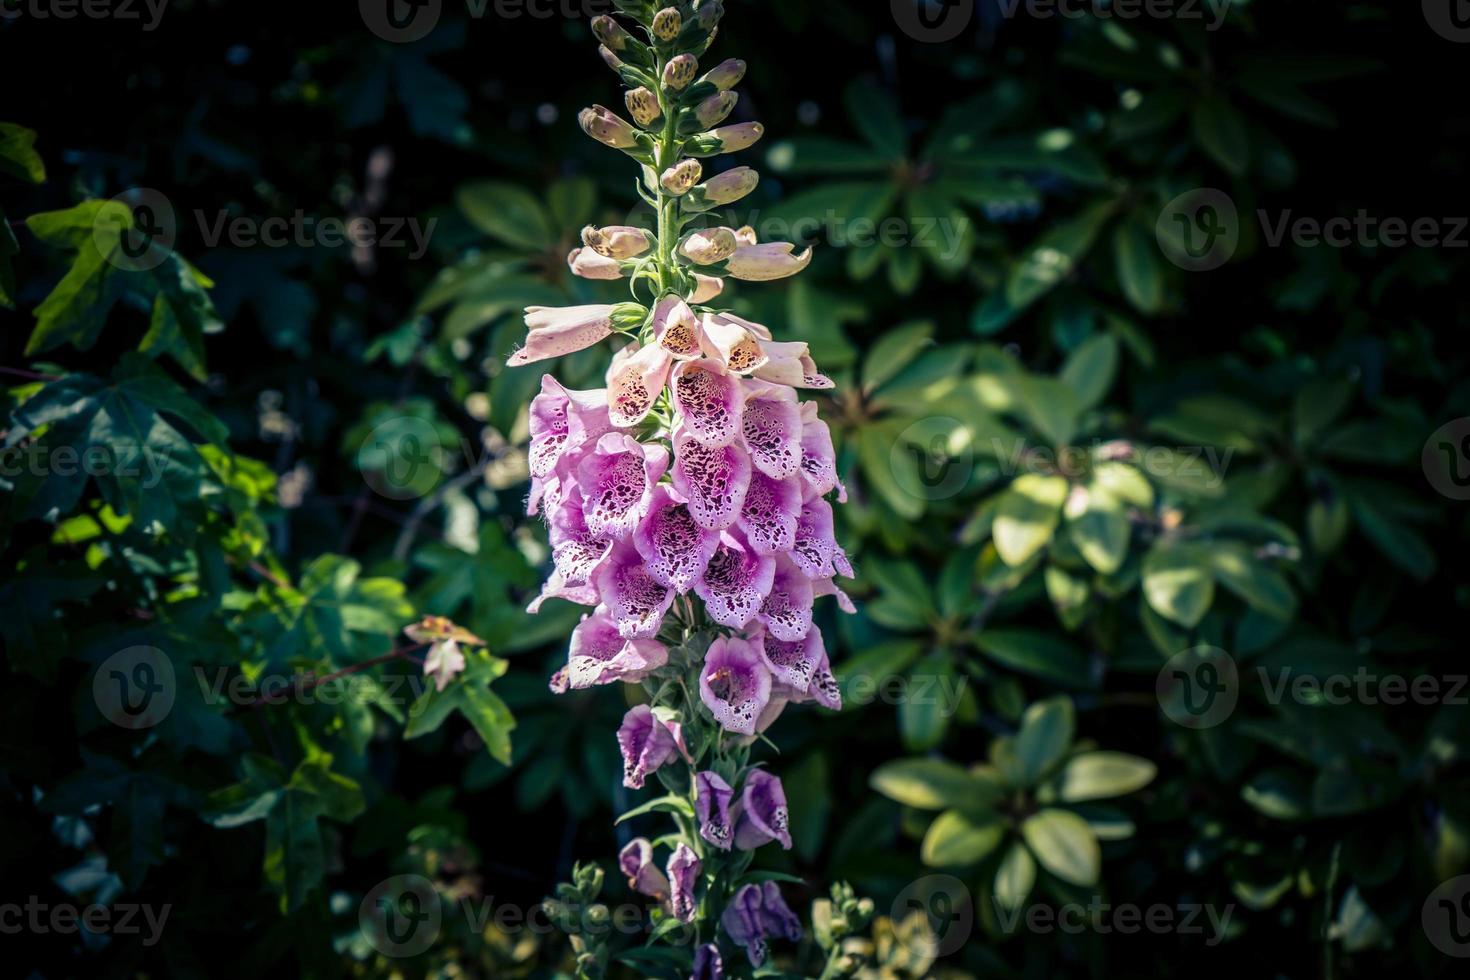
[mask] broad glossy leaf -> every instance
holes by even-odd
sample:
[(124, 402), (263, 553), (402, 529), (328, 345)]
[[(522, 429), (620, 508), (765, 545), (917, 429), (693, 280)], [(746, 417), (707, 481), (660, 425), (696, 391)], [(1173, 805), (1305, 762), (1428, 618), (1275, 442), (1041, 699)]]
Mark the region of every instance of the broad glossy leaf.
[(939, 815), (931, 825), (924, 838), (921, 847), (921, 856), (924, 863), (932, 867), (955, 866), (974, 864), (988, 856), (1001, 843), (1005, 832), (1003, 824), (998, 818), (977, 822), (958, 810), (949, 810)]
[(1214, 599), (1214, 575), (1206, 545), (1161, 543), (1154, 546), (1144, 560), (1142, 572), (1143, 592), (1150, 606), (1160, 615), (1187, 628), (1195, 627), (1208, 611)]
[(1081, 886), (1089, 886), (1096, 883), (1100, 874), (1101, 858), (1100, 846), (1096, 836), (1085, 820), (1072, 812), (1056, 809), (1044, 809), (1022, 822), (1022, 836), (1042, 867), (1064, 881)]
[(1037, 474), (1023, 474), (999, 498), (992, 525), (993, 539), (1000, 557), (1010, 566), (1022, 565), (1048, 544), (1060, 520), (1062, 507), (1068, 491), (1066, 478)]
[(1069, 759), (1059, 772), (1055, 780), (1058, 796), (1062, 802), (1077, 803), (1120, 796), (1136, 791), (1151, 782), (1157, 774), (1157, 767), (1148, 760), (1118, 752), (1099, 751), (1085, 753)]

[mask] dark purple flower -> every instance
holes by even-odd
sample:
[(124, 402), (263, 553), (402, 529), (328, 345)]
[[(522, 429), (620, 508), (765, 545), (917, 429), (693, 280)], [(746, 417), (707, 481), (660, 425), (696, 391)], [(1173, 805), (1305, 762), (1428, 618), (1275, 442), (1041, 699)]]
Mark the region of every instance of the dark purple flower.
[(634, 838), (619, 853), (619, 866), (632, 889), (639, 893), (662, 901), (668, 899), (670, 892), (670, 882), (652, 861), (653, 847), (646, 838)]
[(722, 916), (721, 923), (729, 937), (735, 942), (744, 946), (752, 966), (760, 967), (766, 959), (769, 938), (780, 938), (795, 942), (801, 938), (802, 932), (799, 921), (784, 902), (775, 883), (768, 881), (764, 885), (748, 884), (739, 889)]
[(792, 841), (789, 831), (789, 816), (786, 799), (780, 779), (761, 769), (754, 769), (746, 777), (735, 822), (735, 845), (742, 849), (754, 849), (772, 840), (778, 840), (784, 849), (791, 849)]
[(754, 734), (756, 720), (770, 699), (771, 677), (756, 651), (748, 641), (733, 637), (720, 637), (711, 644), (706, 654), (700, 677), (700, 698), (719, 724), (728, 731), (746, 735)]
[(694, 953), (693, 971), (689, 980), (723, 980), (724, 976), (723, 964), (717, 945), (711, 943), (700, 946)]
[(617, 735), (624, 763), (624, 786), (637, 790), (643, 787), (646, 776), (674, 759), (682, 750), (675, 732), (666, 722), (656, 716), (650, 707), (646, 704), (633, 707), (626, 713)]
[(667, 865), (668, 878), (671, 885), (669, 896), (669, 908), (672, 915), (683, 922), (692, 922), (698, 909), (695, 893), (702, 865), (695, 852), (681, 841), (676, 847)]
[(715, 771), (702, 771), (695, 776), (696, 797), (695, 802), (696, 814), (699, 821), (699, 834), (705, 841), (722, 850), (728, 850), (732, 847), (733, 829), (728, 808), (734, 791)]

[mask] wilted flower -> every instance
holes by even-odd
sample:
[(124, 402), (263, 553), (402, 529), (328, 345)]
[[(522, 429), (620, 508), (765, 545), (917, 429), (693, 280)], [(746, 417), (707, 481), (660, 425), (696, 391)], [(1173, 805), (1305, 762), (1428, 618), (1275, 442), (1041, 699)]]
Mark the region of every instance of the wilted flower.
[(670, 881), (653, 861), (653, 847), (646, 838), (634, 838), (619, 853), (619, 868), (627, 879), (630, 888), (639, 893), (662, 900), (670, 895)]
[(670, 882), (669, 911), (677, 919), (684, 922), (692, 922), (695, 916), (697, 905), (695, 893), (702, 865), (694, 851), (681, 841), (676, 846), (667, 866), (667, 876)]
[(466, 668), (466, 660), (455, 639), (443, 639), (435, 642), (429, 649), (424, 662), (424, 674), (434, 679), (437, 692), (442, 691), (454, 677)]
[(775, 882), (768, 881), (762, 884), (747, 884), (737, 891), (721, 918), (721, 924), (731, 940), (745, 947), (751, 966), (758, 967), (764, 963), (768, 952), (768, 939), (779, 938), (794, 942), (802, 937), (800, 922), (785, 903)]
[(638, 682), (668, 662), (668, 654), (664, 645), (653, 639), (629, 639), (622, 636), (605, 608), (599, 607), (593, 614), (585, 617), (572, 633), (568, 664), (553, 679), (551, 688), (558, 693), (618, 682)]

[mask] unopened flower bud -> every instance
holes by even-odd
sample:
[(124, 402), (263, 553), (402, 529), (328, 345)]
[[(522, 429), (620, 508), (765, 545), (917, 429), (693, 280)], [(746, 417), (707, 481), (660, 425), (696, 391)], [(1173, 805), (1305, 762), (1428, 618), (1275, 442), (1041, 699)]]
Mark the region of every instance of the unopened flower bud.
[(648, 233), (644, 230), (635, 226), (610, 226), (599, 228), (589, 225), (582, 230), (582, 241), (600, 255), (610, 258), (621, 260), (637, 256), (648, 250), (651, 244)]
[(755, 122), (748, 122), (720, 128), (697, 134), (686, 143), (684, 152), (691, 156), (706, 157), (742, 150), (752, 145), (762, 137), (764, 130), (762, 124)]
[(635, 122), (642, 127), (651, 129), (662, 116), (662, 110), (656, 95), (646, 87), (639, 87), (625, 92), (625, 100), (627, 107)]
[(638, 145), (636, 131), (628, 122), (599, 104), (580, 111), (578, 119), (581, 126), (589, 136), (610, 147), (621, 149), (628, 149)]
[(662, 77), (664, 86), (669, 90), (678, 91), (685, 89), (693, 80), (698, 70), (698, 64), (696, 58), (689, 54), (682, 54), (667, 62)]
[(721, 91), (729, 91), (742, 80), (746, 72), (747, 66), (743, 60), (731, 58), (718, 65), (703, 77), (702, 81), (708, 82), (714, 85)]
[(665, 7), (655, 14), (652, 24), (652, 30), (656, 38), (662, 41), (667, 42), (674, 40), (678, 35), (682, 26), (682, 18), (677, 8), (673, 7)]
[(696, 4), (695, 17), (700, 26), (707, 30), (712, 29), (717, 24), (724, 14), (723, 4), (718, 0), (701, 0)]
[(742, 166), (731, 169), (712, 178), (703, 185), (705, 201), (713, 205), (722, 205), (732, 203), (741, 199), (753, 191), (759, 182), (759, 174), (751, 168)]
[(738, 101), (739, 97), (737, 93), (725, 91), (713, 95), (699, 103), (695, 110), (695, 117), (700, 128), (708, 128), (717, 125), (729, 116)]
[(593, 19), (591, 23), (592, 31), (599, 41), (614, 52), (622, 51), (631, 38), (627, 31), (610, 16), (602, 15)]
[(609, 314), (611, 323), (615, 330), (626, 331), (641, 329), (648, 316), (648, 308), (640, 304), (631, 302), (615, 304)]
[(624, 62), (610, 49), (604, 45), (599, 45), (599, 54), (611, 70), (618, 72), (624, 67)]
[(698, 161), (693, 159), (685, 159), (664, 171), (660, 179), (660, 183), (664, 190), (674, 196), (682, 196), (698, 183), (702, 175), (702, 167)]
[(723, 261), (733, 255), (738, 244), (734, 232), (725, 226), (711, 229), (698, 231), (687, 237), (679, 250), (688, 259), (698, 265), (712, 265)]
[(586, 913), (587, 924), (594, 929), (600, 929), (606, 927), (610, 921), (610, 912), (606, 905), (599, 904), (591, 906)]

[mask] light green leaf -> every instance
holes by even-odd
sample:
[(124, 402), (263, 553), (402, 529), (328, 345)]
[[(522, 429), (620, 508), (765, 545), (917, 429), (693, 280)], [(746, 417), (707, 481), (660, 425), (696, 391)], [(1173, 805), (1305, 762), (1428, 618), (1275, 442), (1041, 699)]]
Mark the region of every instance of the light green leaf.
[(1021, 781), (1026, 785), (1031, 785), (1064, 756), (1072, 741), (1075, 730), (1075, 714), (1072, 702), (1067, 696), (1058, 696), (1031, 705), (1024, 714), (1015, 741), (1015, 751)]
[(516, 185), (494, 181), (480, 181), (461, 186), (456, 193), (456, 202), (468, 220), (482, 231), (508, 244), (529, 249), (546, 249), (554, 242), (554, 233), (548, 217), (535, 195)]
[(990, 854), (1000, 843), (1004, 836), (1004, 825), (997, 819), (976, 822), (958, 810), (950, 810), (941, 814), (928, 829), (921, 846), (921, 857), (925, 864), (934, 867), (969, 865), (978, 862)]
[(1062, 507), (1068, 492), (1068, 481), (1063, 477), (1038, 474), (1024, 474), (1016, 479), (999, 498), (992, 526), (992, 536), (998, 552), (1007, 565), (1016, 566), (1024, 563), (1049, 543), (1060, 520)]
[(1054, 875), (1071, 884), (1089, 886), (1096, 883), (1100, 874), (1101, 852), (1097, 838), (1085, 820), (1074, 813), (1057, 809), (1044, 809), (1023, 821), (1021, 829), (1022, 835), (1041, 866)]
[(1056, 777), (1058, 800), (1069, 803), (1077, 803), (1119, 796), (1136, 791), (1151, 782), (1157, 773), (1157, 767), (1148, 760), (1119, 752), (1099, 751), (1081, 754), (1068, 760)]
[(1011, 843), (998, 868), (994, 880), (995, 899), (1007, 909), (1014, 910), (1023, 904), (1034, 886), (1037, 871), (1035, 861), (1031, 854), (1020, 841)]
[(1142, 571), (1142, 583), (1145, 596), (1150, 606), (1163, 617), (1188, 628), (1196, 627), (1213, 603), (1215, 580), (1207, 552), (1200, 545), (1160, 543), (1154, 546), (1144, 560)]
[(1000, 798), (995, 783), (978, 778), (959, 765), (939, 759), (929, 758), (912, 758), (883, 763), (870, 775), (869, 784), (877, 792), (903, 805), (925, 810), (962, 809), (971, 813), (984, 812)]

